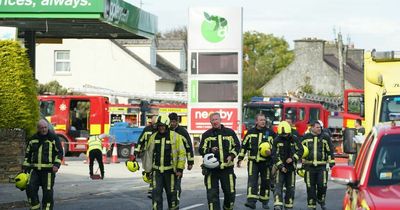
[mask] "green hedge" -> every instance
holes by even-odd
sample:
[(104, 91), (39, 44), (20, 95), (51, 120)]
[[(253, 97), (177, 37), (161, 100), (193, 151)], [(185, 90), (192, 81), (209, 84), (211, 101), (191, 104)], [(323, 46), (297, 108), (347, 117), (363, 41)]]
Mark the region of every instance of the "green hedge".
[(23, 128), (29, 136), (36, 131), (36, 125), (39, 118), (39, 114), (36, 84), (32, 71), (29, 64), (29, 60), (27, 56), (26, 51), (18, 42), (12, 41), (0, 41), (0, 128)]

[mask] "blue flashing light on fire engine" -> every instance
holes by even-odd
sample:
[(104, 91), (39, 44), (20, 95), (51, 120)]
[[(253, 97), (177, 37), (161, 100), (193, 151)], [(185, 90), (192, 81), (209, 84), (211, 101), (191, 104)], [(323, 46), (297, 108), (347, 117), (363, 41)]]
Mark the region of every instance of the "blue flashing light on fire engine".
[(251, 98), (251, 102), (283, 102), (288, 100), (284, 97), (267, 97), (255, 96)]

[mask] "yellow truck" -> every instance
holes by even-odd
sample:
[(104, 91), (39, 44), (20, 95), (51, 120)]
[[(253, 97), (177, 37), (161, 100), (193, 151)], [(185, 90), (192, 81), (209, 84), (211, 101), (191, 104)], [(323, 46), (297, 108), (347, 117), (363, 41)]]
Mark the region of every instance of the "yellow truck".
[(373, 126), (380, 122), (385, 122), (399, 119), (400, 111), (400, 51), (388, 51), (380, 52), (373, 50), (374, 51), (364, 53), (364, 85), (365, 125), (364, 125), (367, 135)]

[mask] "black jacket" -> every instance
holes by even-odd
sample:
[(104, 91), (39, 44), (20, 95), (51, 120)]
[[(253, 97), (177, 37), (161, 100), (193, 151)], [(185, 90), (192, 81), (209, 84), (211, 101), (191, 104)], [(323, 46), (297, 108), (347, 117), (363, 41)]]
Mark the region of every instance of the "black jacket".
[(308, 148), (309, 152), (308, 156), (304, 159), (303, 164), (306, 166), (322, 166), (327, 164), (328, 162), (332, 167), (334, 164), (334, 147), (332, 142), (330, 138), (327, 134), (323, 133), (319, 135), (315, 135), (311, 133), (308, 133), (303, 136), (302, 144)]
[(48, 131), (48, 135), (41, 135), (38, 133), (35, 134), (28, 140), (25, 154), (25, 158), (23, 163), (23, 167), (28, 169), (47, 170), (51, 171), (53, 166), (60, 167), (63, 156), (63, 149), (60, 141), (57, 135)]
[(175, 129), (170, 129), (181, 135), (184, 137), (183, 141), (185, 149), (186, 149), (188, 164), (189, 165), (193, 165), (194, 163), (194, 156), (193, 147), (190, 135), (184, 127), (178, 125)]
[(261, 162), (261, 161), (269, 163), (267, 164), (272, 164), (272, 160), (271, 156), (270, 156), (266, 158), (259, 155), (259, 145), (264, 142), (269, 142), (272, 148), (273, 140), (276, 136), (276, 133), (272, 130), (268, 128), (258, 129), (255, 127), (251, 128), (253, 129), (248, 130), (244, 138), (238, 159), (239, 160), (243, 160), (247, 152), (249, 152), (248, 156), (249, 160), (254, 160), (257, 162)]
[[(278, 135), (274, 140), (273, 148), (272, 149), (272, 153), (274, 161), (274, 164), (279, 168), (277, 169), (282, 169), (282, 167), (284, 167), (289, 171), (294, 171), (296, 168), (297, 161), (302, 157), (304, 151), (302, 146), (297, 137), (293, 135), (286, 136)], [(291, 163), (287, 163), (286, 161), (289, 157), (293, 160)]]
[(220, 163), (220, 169), (229, 168), (233, 168), (234, 166), (233, 160), (229, 163), (227, 163), (227, 157), (232, 155), (232, 159), (238, 155), (240, 148), (240, 143), (234, 130), (228, 128), (221, 125), (221, 129), (216, 129), (212, 128), (203, 133), (202, 138), (200, 142), (199, 149), (199, 153), (203, 156), (208, 153), (212, 153), (211, 147), (218, 147), (218, 151), (214, 153), (216, 157)]

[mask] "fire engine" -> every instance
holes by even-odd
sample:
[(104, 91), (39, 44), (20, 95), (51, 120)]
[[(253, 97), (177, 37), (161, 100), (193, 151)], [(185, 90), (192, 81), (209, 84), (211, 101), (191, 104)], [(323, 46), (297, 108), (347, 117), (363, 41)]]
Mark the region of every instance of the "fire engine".
[(277, 126), (281, 120), (291, 119), (296, 129), (300, 136), (304, 134), (308, 128), (308, 123), (319, 119), (323, 123), (324, 127), (329, 129), (332, 135), (332, 140), (335, 147), (335, 155), (338, 157), (347, 157), (348, 155), (344, 153), (343, 144), (343, 139), (342, 128), (354, 127), (354, 121), (357, 119), (363, 119), (359, 113), (362, 108), (360, 99), (362, 98), (363, 90), (353, 89), (349, 89), (344, 91), (344, 100), (337, 97), (330, 97), (303, 93), (299, 93), (285, 97), (268, 98), (258, 97), (253, 97), (251, 102), (244, 105), (243, 116), (243, 129), (242, 136), (244, 135), (248, 128), (254, 126), (254, 118), (257, 113), (262, 113), (266, 116), (267, 124), (276, 131)]
[[(56, 133), (64, 144), (65, 153), (77, 153), (86, 152), (87, 148), (87, 140), (90, 135), (95, 135), (109, 132), (109, 101), (107, 97), (99, 96), (77, 96), (73, 95), (63, 96), (58, 96), (54, 95), (52, 96), (39, 96), (40, 111), (53, 126)], [(108, 139), (102, 144), (108, 145)]]

